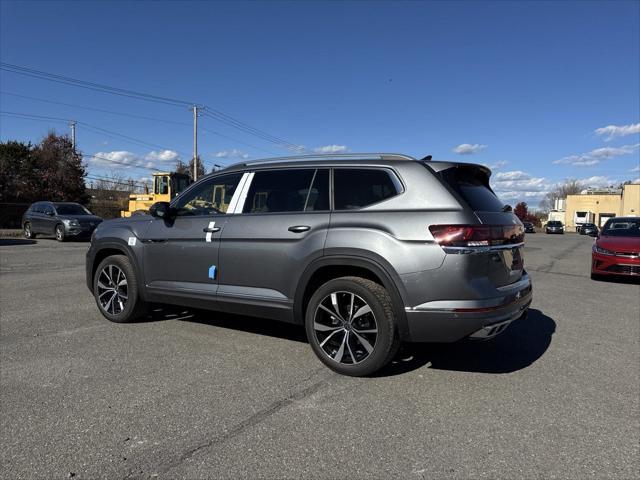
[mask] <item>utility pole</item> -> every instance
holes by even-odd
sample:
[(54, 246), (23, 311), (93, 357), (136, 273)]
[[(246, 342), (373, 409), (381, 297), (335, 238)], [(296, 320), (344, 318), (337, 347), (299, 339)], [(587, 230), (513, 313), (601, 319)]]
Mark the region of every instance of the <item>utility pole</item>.
[(74, 153), (76, 150), (76, 122), (74, 121), (70, 121), (69, 126), (71, 129), (71, 134), (72, 146)]
[(196, 181), (198, 174), (198, 160), (197, 137), (197, 124), (198, 112), (199, 108), (196, 104), (192, 106), (193, 112), (193, 129), (194, 127), (193, 134), (193, 180)]

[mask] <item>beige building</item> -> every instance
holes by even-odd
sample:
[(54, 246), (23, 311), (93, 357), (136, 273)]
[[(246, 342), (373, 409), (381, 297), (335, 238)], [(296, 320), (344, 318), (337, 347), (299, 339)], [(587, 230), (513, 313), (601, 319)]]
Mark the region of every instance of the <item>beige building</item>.
[(587, 192), (575, 195), (568, 195), (566, 200), (565, 209), (565, 218), (564, 223), (567, 231), (574, 231), (577, 225), (581, 223), (594, 223), (600, 227), (610, 218), (617, 216), (640, 216), (640, 184), (629, 184), (623, 186), (622, 190), (611, 192)]

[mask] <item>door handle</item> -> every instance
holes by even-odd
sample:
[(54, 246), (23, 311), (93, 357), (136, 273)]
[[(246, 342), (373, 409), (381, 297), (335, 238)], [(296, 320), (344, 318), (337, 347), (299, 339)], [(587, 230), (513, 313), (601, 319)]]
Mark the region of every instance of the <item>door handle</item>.
[(220, 231), (220, 227), (214, 227), (210, 228), (206, 227), (203, 230), (203, 232), (208, 233), (214, 233)]
[(310, 226), (302, 225), (298, 225), (296, 226), (292, 226), (288, 228), (288, 231), (296, 233), (301, 233), (310, 230), (311, 227)]

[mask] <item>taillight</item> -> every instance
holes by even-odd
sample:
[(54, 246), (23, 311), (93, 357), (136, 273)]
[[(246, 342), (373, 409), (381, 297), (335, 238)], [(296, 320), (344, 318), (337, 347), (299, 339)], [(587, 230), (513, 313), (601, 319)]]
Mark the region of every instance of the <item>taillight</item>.
[(519, 225), (431, 225), (429, 229), (437, 243), (444, 247), (488, 247), (495, 246), (519, 244), (524, 241), (524, 228)]

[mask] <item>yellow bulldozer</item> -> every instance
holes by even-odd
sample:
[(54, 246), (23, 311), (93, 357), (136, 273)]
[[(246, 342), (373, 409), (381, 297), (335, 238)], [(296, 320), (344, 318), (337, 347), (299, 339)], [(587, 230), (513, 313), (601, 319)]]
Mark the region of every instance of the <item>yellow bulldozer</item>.
[(181, 192), (191, 183), (189, 175), (174, 172), (170, 173), (164, 172), (153, 173), (153, 193), (133, 194), (129, 196), (128, 210), (121, 210), (121, 217), (129, 217), (133, 215), (148, 213), (149, 208), (156, 202), (163, 201), (169, 202), (177, 195)]

